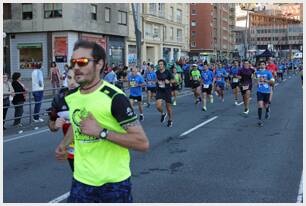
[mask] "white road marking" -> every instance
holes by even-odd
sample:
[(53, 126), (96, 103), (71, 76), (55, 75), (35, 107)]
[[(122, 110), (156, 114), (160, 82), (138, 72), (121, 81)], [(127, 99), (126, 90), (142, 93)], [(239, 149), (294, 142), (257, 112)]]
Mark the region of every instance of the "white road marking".
[(184, 136), (203, 126), (216, 119), (217, 118), (219, 117), (217, 116), (215, 116), (211, 118), (200, 124), (196, 126), (181, 134), (180, 137), (183, 136)]
[(302, 170), (302, 174), (300, 182), (298, 195), (297, 198), (297, 203), (302, 203), (303, 201), (303, 172)]
[[(243, 104), (245, 102), (241, 102), (237, 104), (239, 106)], [(253, 100), (251, 99), (253, 98), (249, 98), (249, 101)]]
[(30, 133), (15, 137), (4, 140), (2, 141), (5, 143), (13, 141), (24, 138), (30, 136), (37, 134), (43, 133), (49, 131), (49, 129), (44, 129), (42, 130)]
[(284, 81), (288, 80), (286, 79), (282, 80)]
[(68, 192), (64, 194), (48, 202), (51, 203), (58, 203), (66, 199), (67, 199), (70, 194), (70, 192)]
[(275, 86), (278, 86), (279, 84), (280, 83), (276, 83)]

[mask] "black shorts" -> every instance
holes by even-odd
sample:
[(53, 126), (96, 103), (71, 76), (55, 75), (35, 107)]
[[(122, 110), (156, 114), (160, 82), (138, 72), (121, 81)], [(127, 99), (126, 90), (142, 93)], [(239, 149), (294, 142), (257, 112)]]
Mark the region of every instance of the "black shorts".
[(269, 103), (270, 93), (265, 93), (257, 92), (257, 101), (262, 101), (266, 104)]
[(238, 83), (233, 83), (232, 81), (231, 86), (231, 88), (234, 89), (237, 87), (239, 87), (239, 83), (237, 82)]
[(171, 86), (171, 91), (178, 91), (180, 89), (179, 86), (180, 85), (174, 85), (176, 86)]
[(139, 102), (143, 101), (142, 100), (142, 96), (131, 96), (130, 94), (129, 99), (136, 100)]
[(192, 89), (194, 89), (200, 86), (200, 82), (198, 81), (192, 81)]
[(225, 83), (216, 83), (216, 87), (220, 88), (222, 90), (226, 89), (225, 88)]
[(252, 85), (249, 85), (248, 89), (244, 90), (243, 91), (243, 87), (241, 84), (240, 89), (242, 96), (245, 95), (247, 90), (251, 90), (250, 91), (252, 90)]
[(147, 90), (153, 93), (156, 93), (156, 87), (147, 87)]
[(208, 88), (204, 88), (204, 85), (202, 85), (202, 93), (208, 93), (206, 94), (211, 95), (212, 91), (212, 84), (210, 84)]
[(156, 99), (157, 100), (162, 99), (166, 101), (166, 103), (171, 103), (171, 97), (172, 97), (171, 93), (171, 89), (162, 90), (158, 89), (157, 88)]

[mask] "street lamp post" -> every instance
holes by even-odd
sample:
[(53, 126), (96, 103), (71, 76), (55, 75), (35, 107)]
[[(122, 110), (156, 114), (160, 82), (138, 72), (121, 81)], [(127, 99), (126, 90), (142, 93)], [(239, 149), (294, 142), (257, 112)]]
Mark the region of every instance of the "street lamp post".
[(137, 59), (137, 65), (140, 70), (141, 67), (141, 37), (140, 22), (141, 24), (140, 17), (140, 4), (138, 3), (132, 3), (132, 10), (134, 22), (135, 29), (136, 41)]

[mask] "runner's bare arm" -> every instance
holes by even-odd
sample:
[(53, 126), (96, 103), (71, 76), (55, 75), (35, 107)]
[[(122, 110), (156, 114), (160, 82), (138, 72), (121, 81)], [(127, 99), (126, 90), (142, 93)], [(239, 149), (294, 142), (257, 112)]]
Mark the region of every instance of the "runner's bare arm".
[(147, 137), (142, 127), (139, 123), (138, 120), (135, 121), (127, 124), (122, 127), (128, 132), (125, 134), (121, 134), (110, 131), (108, 134), (107, 139), (108, 140), (126, 148), (144, 152), (148, 150), (149, 148), (149, 142)]

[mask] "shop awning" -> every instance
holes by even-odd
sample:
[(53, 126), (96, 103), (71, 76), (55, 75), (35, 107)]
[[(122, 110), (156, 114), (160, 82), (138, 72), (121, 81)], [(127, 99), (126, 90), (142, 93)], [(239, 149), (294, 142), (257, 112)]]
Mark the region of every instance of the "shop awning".
[(17, 47), (18, 49), (23, 48), (42, 48), (42, 44), (40, 43), (26, 43), (22, 44), (17, 44)]

